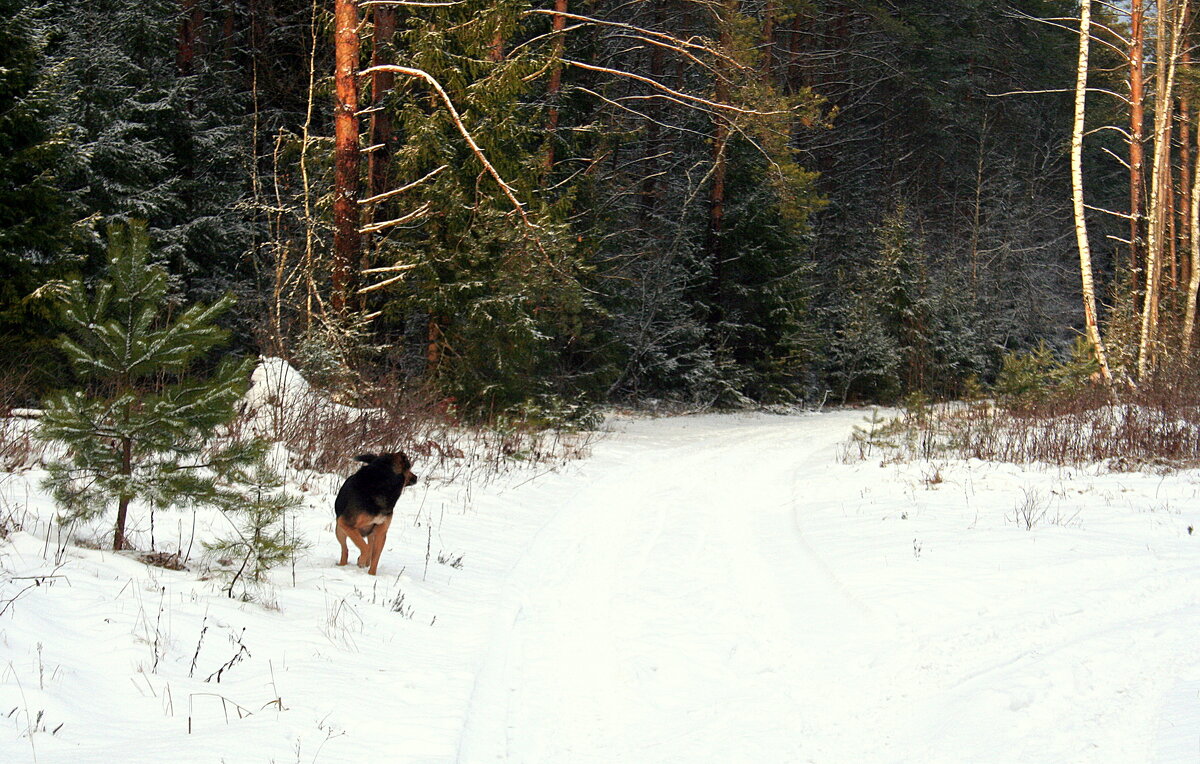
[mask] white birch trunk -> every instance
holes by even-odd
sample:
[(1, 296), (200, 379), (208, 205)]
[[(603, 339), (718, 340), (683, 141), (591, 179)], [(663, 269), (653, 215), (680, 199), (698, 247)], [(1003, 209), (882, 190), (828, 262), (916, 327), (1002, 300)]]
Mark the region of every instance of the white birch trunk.
[(1100, 367), (1100, 372), (1105, 383), (1111, 384), (1112, 378), (1099, 329), (1090, 248), (1086, 224), (1082, 176), (1082, 156), (1091, 18), (1091, 0), (1084, 0), (1081, 4), (1079, 46), (1071, 152), (1072, 190), (1076, 234), (1079, 252), (1086, 335)]

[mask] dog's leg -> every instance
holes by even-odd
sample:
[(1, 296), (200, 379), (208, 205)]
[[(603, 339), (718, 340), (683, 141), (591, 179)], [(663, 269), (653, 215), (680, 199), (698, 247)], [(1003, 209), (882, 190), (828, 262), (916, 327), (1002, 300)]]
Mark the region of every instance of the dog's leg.
[(347, 531), (344, 525), (342, 516), (338, 516), (335, 521), (335, 533), (339, 542), (341, 550), (340, 560), (337, 564), (342, 567), (348, 564)]
[(360, 554), (357, 561), (358, 568), (365, 568), (369, 566), (372, 552), (371, 551), (372, 537), (377, 526), (373, 525), (368, 525), (365, 530), (358, 531), (363, 541), (363, 545), (359, 546)]
[(361, 534), (354, 526), (344, 522), (343, 518), (339, 517), (337, 523), (339, 541), (342, 545), (342, 558), (338, 565), (345, 565), (348, 561), (348, 550), (345, 544), (345, 539), (349, 539), (360, 551), (358, 562), (358, 567), (365, 567), (369, 561), (368, 557), (369, 553), (368, 544)]
[(375, 529), (371, 534), (370, 543), (370, 553), (371, 551), (369, 574), (376, 575), (378, 565), (392, 517), (388, 517), (380, 524)]

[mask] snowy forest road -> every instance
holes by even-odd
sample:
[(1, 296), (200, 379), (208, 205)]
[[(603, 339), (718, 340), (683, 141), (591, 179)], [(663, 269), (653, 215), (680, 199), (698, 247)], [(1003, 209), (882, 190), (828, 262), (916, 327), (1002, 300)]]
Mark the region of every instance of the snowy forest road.
[[(1200, 713), (1193, 696), (1200, 679), (1192, 638), (1200, 629), (1200, 573), (1189, 538), (1167, 507), (1138, 509), (1153, 476), (1031, 471), (1009, 465), (843, 463), (840, 452), (862, 411), (796, 417), (700, 417), (632, 424), (601, 445), (507, 576), (464, 720), (458, 762), (682, 762), (1194, 762), (1200, 754)], [(1029, 531), (1016, 522), (1014, 504), (1036, 500), (1045, 511), (1038, 526)], [(1181, 480), (1180, 497), (1196, 491)]]
[(630, 444), (638, 458), (602, 474), (575, 495), (543, 529), (508, 581), (506, 613), (478, 679), (461, 749), (460, 761), (637, 761), (801, 761), (835, 752), (840, 759), (862, 735), (861, 719), (881, 720), (870, 708), (878, 702), (844, 692), (845, 682), (880, 647), (870, 611), (847, 592), (806, 541), (802, 525), (805, 508), (813, 502), (835, 500), (839, 489), (826, 478), (850, 427), (847, 415), (763, 424), (764, 420), (714, 431), (687, 420), (655, 428), (662, 445)]
[[(53, 536), (21, 530), (0, 545), (0, 654), (8, 663), (0, 680), (0, 762), (82, 763), (187, 761), (259, 764), (269, 761), (500, 764), (1197, 764), (1200, 755), (1200, 469), (1161, 472), (1018, 465), (953, 459), (900, 461), (892, 449), (869, 449), (862, 460), (840, 458), (864, 411), (617, 419), (584, 459), (519, 465), (477, 482), (434, 479), (428, 463), (412, 496), (403, 496), (378, 576), (338, 565), (330, 509), (338, 482), (314, 482), (297, 532), (315, 545), (272, 579), (270, 607), (232, 597), (195, 572), (151, 568), (128, 556), (56, 543)], [(8, 506), (20, 499), (26, 528), (48, 528), (55, 509), (34, 471), (8, 477)], [(199, 539), (210, 538), (219, 510), (200, 517)], [(62, 585), (30, 586), (43, 577)]]

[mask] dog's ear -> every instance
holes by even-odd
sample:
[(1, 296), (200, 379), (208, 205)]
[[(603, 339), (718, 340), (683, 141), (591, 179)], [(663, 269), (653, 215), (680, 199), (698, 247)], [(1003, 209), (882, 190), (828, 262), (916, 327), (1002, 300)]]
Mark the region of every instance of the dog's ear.
[(358, 455), (354, 457), (354, 460), (365, 463), (369, 464), (375, 461), (378, 457), (378, 455), (374, 453), (364, 453)]

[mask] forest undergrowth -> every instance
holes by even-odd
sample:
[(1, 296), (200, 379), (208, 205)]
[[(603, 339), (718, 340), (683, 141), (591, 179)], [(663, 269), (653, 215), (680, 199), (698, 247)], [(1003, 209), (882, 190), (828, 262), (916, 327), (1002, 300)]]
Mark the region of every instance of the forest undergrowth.
[(1139, 385), (1117, 384), (1110, 388), (1087, 376), (1088, 368), (1071, 361), (1059, 363), (1036, 351), (1009, 358), (995, 386), (958, 401), (934, 403), (922, 395), (910, 396), (894, 416), (884, 416), (875, 408), (855, 430), (842, 452), (845, 461), (877, 458), (900, 461), (954, 458), (1021, 464), (1045, 464), (1059, 467), (1097, 465), (1112, 471), (1167, 471), (1200, 466), (1200, 381), (1192, 370), (1182, 367), (1158, 374)]

